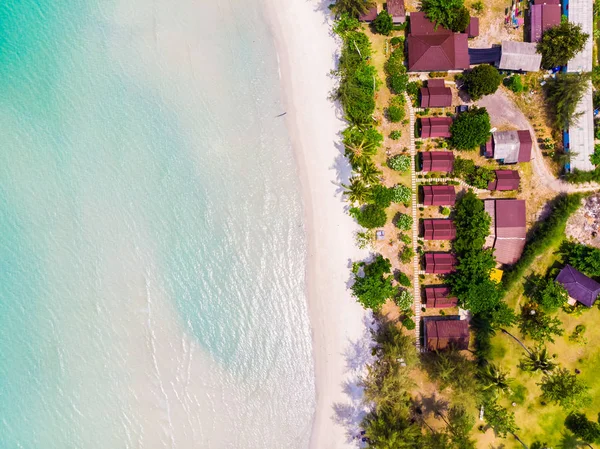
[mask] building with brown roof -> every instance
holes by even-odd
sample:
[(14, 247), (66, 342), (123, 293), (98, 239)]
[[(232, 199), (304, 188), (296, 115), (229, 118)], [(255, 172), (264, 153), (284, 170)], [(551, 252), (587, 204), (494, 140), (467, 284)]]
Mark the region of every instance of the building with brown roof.
[(451, 136), (450, 129), (452, 122), (452, 117), (424, 117), (420, 119), (421, 129), (420, 138), (448, 138)]
[(392, 17), (394, 24), (404, 23), (406, 19), (405, 8), (404, 0), (387, 0), (386, 7), (387, 11)]
[(509, 199), (489, 199), (484, 201), (485, 210), (491, 216), (490, 234), (486, 240), (486, 247), (493, 247), (496, 261), (502, 264), (513, 264), (521, 257), (526, 241), (526, 205), (525, 200)]
[(458, 299), (454, 296), (451, 295), (449, 287), (445, 286), (434, 286), (432, 287), (426, 287), (425, 292), (426, 306), (429, 308), (447, 308), (456, 307), (458, 303)]
[(452, 92), (450, 88), (445, 86), (445, 81), (442, 79), (431, 79), (427, 81), (427, 86), (420, 89), (421, 99), (420, 104), (421, 108), (437, 108), (448, 107), (452, 105)]
[(488, 184), (488, 190), (495, 191), (503, 191), (518, 190), (520, 183), (520, 176), (518, 170), (495, 170), (496, 179)]
[(453, 254), (449, 253), (425, 253), (425, 272), (432, 274), (447, 274), (453, 272), (455, 268), (456, 264), (456, 258)]
[(449, 219), (424, 219), (423, 222), (424, 231), (423, 236), (424, 240), (452, 240), (456, 238), (456, 230), (453, 221)]
[(449, 348), (455, 348), (461, 350), (468, 350), (470, 337), (468, 322), (465, 320), (456, 319), (459, 317), (448, 317), (451, 319), (429, 319), (426, 321), (425, 332), (426, 346), (429, 351), (443, 350)]
[(473, 38), (479, 36), (479, 18), (475, 17), (471, 17), (470, 20), (469, 24), (465, 32), (466, 32), (469, 38)]
[(428, 186), (426, 185), (422, 187), (423, 189), (423, 204), (429, 206), (454, 206), (456, 199), (456, 193), (453, 185), (436, 185)]
[(528, 162), (531, 160), (532, 140), (529, 130), (519, 130), (517, 131), (497, 131), (492, 134), (491, 156), (489, 150), (486, 146), (486, 156), (493, 158), (504, 164), (511, 164), (521, 162)]
[(408, 54), (408, 70), (413, 72), (424, 71), (440, 71), (463, 70), (469, 68), (470, 62), (468, 51), (468, 38), (466, 33), (455, 33), (441, 26), (436, 27), (422, 12), (413, 12), (410, 16), (410, 33), (407, 38)]
[(454, 156), (453, 152), (447, 151), (432, 151), (428, 152), (421, 152), (422, 166), (422, 172), (452, 172), (454, 163)]
[(567, 264), (561, 271), (557, 277), (556, 282), (562, 285), (567, 291), (570, 297), (582, 304), (588, 307), (592, 306), (600, 295), (600, 284), (577, 270), (570, 265)]
[(378, 14), (378, 7), (376, 3), (367, 13), (360, 15), (359, 18), (360, 21), (369, 23), (374, 21), (376, 18)]
[(530, 19), (530, 42), (539, 42), (541, 39), (544, 31), (555, 26), (560, 25), (562, 13), (559, 0), (536, 0), (534, 4), (530, 5), (529, 9)]

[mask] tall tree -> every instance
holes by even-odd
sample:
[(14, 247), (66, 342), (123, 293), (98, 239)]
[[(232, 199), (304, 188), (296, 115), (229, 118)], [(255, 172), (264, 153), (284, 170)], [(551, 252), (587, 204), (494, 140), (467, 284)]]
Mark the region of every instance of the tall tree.
[(469, 111), (459, 114), (452, 124), (450, 130), (451, 132), (450, 145), (459, 150), (474, 150), (481, 145), (486, 143), (490, 135), (490, 131), (491, 127), (489, 114), (485, 108), (472, 107)]
[(342, 14), (347, 14), (351, 17), (357, 18), (361, 15), (369, 11), (375, 4), (375, 0), (337, 0), (331, 7), (332, 12), (338, 17), (342, 16)]
[(341, 184), (344, 188), (344, 195), (352, 204), (357, 203), (362, 204), (366, 203), (370, 196), (370, 190), (359, 176), (354, 176), (350, 178), (350, 183), (346, 185), (347, 184)]
[(533, 274), (527, 278), (525, 284), (525, 295), (538, 304), (543, 311), (550, 313), (556, 312), (562, 305), (568, 301), (568, 293), (562, 285), (549, 278), (537, 274)]
[(558, 318), (549, 316), (534, 303), (529, 303), (521, 308), (521, 319), (519, 325), (522, 334), (531, 338), (539, 343), (547, 341), (554, 342), (554, 336), (560, 336), (565, 332), (561, 326), (562, 322)]
[(519, 366), (522, 370), (530, 372), (543, 371), (541, 372), (547, 373), (553, 370), (557, 367), (557, 363), (554, 362), (553, 357), (549, 353), (545, 347), (536, 347), (528, 353), (526, 357), (522, 359)]
[(508, 394), (511, 392), (510, 383), (514, 380), (509, 377), (508, 372), (503, 371), (496, 365), (492, 363), (489, 363), (481, 369), (479, 376), (482, 382), (484, 391), (485, 390), (491, 391), (494, 396), (500, 393), (504, 394)]
[(591, 399), (588, 393), (589, 387), (580, 380), (577, 375), (570, 373), (566, 368), (560, 368), (557, 370), (544, 376), (539, 384), (542, 391), (542, 396), (544, 399), (558, 404), (565, 409), (570, 410), (578, 409), (590, 404)]
[(583, 32), (581, 26), (571, 22), (565, 21), (560, 24), (544, 31), (542, 38), (537, 47), (538, 52), (542, 54), (542, 66), (548, 69), (559, 66), (564, 66), (578, 53), (582, 51), (590, 35)]
[(477, 66), (463, 76), (464, 85), (466, 90), (473, 100), (477, 100), (483, 96), (495, 93), (503, 79), (503, 77), (494, 66), (487, 64), (482, 64)]
[(469, 23), (469, 12), (464, 6), (464, 0), (422, 0), (421, 7), (428, 19), (436, 24), (436, 26), (442, 26), (457, 32), (464, 32)]
[[(353, 266), (354, 282), (352, 289), (353, 294), (362, 305), (366, 308), (370, 308), (374, 310), (379, 310), (386, 300), (392, 297), (396, 290), (392, 285), (391, 262), (379, 254), (373, 261), (369, 263), (364, 262), (358, 263)], [(362, 276), (359, 272), (362, 267)]]
[(489, 426), (493, 428), (497, 435), (504, 438), (508, 433), (513, 434), (520, 429), (516, 424), (514, 412), (510, 411), (499, 405), (494, 401), (489, 401), (484, 407), (484, 418)]
[(555, 78), (550, 78), (546, 85), (546, 96), (551, 106), (554, 117), (554, 125), (556, 129), (562, 131), (577, 123), (581, 113), (577, 113), (577, 106), (586, 90), (591, 87), (589, 83), (590, 78), (589, 74), (562, 74), (557, 74)]
[(450, 434), (455, 447), (458, 449), (468, 449), (475, 448), (474, 442), (470, 437), (470, 433), (472, 428), (475, 423), (475, 419), (472, 415), (468, 413), (465, 407), (461, 405), (456, 405), (451, 407), (448, 413), (448, 420), (449, 422), (447, 428)]
[(573, 434), (587, 443), (600, 442), (600, 425), (596, 422), (589, 420), (584, 413), (572, 413), (567, 416), (565, 423), (566, 426)]

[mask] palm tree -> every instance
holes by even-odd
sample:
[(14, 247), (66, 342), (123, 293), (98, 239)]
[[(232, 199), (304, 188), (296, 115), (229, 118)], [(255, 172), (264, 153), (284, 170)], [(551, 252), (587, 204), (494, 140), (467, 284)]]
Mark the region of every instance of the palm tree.
[(372, 0), (338, 0), (332, 5), (331, 9), (337, 18), (338, 17), (345, 13), (352, 17), (358, 18), (360, 15), (364, 14), (370, 10), (376, 3)]
[(377, 184), (379, 181), (379, 175), (381, 175), (381, 171), (377, 169), (373, 162), (369, 161), (370, 162), (366, 163), (359, 167), (358, 174), (359, 172), (360, 176), (365, 184), (370, 185)]
[(356, 176), (350, 177), (350, 184), (346, 185), (342, 184), (345, 190), (343, 194), (352, 204), (357, 203), (364, 203), (368, 200), (370, 193), (368, 188), (360, 177)]
[(508, 376), (508, 373), (503, 371), (493, 363), (489, 363), (480, 371), (480, 378), (483, 383), (483, 390), (493, 390), (494, 394), (503, 393), (511, 393), (510, 383), (514, 380)]
[(529, 354), (531, 354), (531, 351), (517, 338), (505, 329), (500, 329), (502, 333), (503, 333), (509, 336), (514, 340)]
[(538, 347), (529, 352), (527, 357), (521, 361), (519, 366), (522, 370), (530, 372), (543, 371), (541, 372), (546, 373), (553, 370), (558, 365), (553, 361), (553, 357), (551, 357), (545, 347)]
[(345, 147), (346, 151), (345, 152), (353, 168), (354, 167), (360, 167), (364, 165), (370, 161), (369, 157), (373, 155), (377, 152), (377, 147), (372, 143), (368, 142), (363, 138), (358, 144), (348, 143)]

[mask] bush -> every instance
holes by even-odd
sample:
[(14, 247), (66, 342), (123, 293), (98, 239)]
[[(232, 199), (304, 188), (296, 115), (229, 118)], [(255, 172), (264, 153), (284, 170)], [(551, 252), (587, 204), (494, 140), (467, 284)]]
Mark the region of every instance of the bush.
[(478, 0), (471, 5), (472, 8), (476, 14), (480, 14), (482, 13), (484, 9), (484, 5), (482, 1), (480, 0)]
[(436, 71), (434, 71), (429, 73), (429, 77), (432, 78), (443, 78), (447, 76), (448, 74), (448, 72)]
[(445, 216), (449, 216), (451, 212), (451, 209), (448, 207), (442, 207), (440, 213)]
[(404, 52), (403, 48), (396, 48), (391, 54), (384, 66), (384, 70), (387, 76), (388, 86), (393, 93), (398, 94), (402, 94), (407, 89), (408, 77), (404, 63)]
[[(392, 284), (391, 267), (391, 262), (378, 254), (375, 259), (370, 263), (361, 262), (353, 264), (354, 283), (352, 287), (352, 294), (363, 307), (378, 311), (388, 298), (393, 297), (396, 291)], [(359, 276), (359, 271), (362, 267), (363, 272), (363, 276)]]
[(405, 172), (410, 169), (410, 157), (406, 155), (395, 155), (388, 159), (387, 164), (391, 169), (402, 172)]
[(464, 32), (469, 23), (470, 14), (464, 6), (464, 0), (422, 0), (421, 4), (421, 8), (425, 13), (428, 18), (438, 26), (442, 26), (456, 32)]
[(405, 116), (405, 112), (402, 108), (395, 106), (389, 106), (387, 110), (387, 116), (390, 122), (396, 123), (401, 121)]
[(412, 239), (410, 235), (406, 234), (401, 234), (400, 239), (403, 243), (408, 244), (410, 244), (412, 241)]
[(538, 53), (542, 54), (542, 66), (547, 69), (559, 66), (563, 66), (578, 53), (583, 50), (589, 35), (583, 32), (581, 26), (571, 22), (564, 21), (559, 25), (545, 30), (540, 41), (537, 46)]
[(580, 74), (566, 74), (558, 73), (555, 78), (548, 79), (545, 89), (546, 97), (552, 109), (554, 126), (559, 131), (566, 129), (575, 124), (579, 116), (577, 113), (577, 105), (588, 87), (588, 82), (590, 78), (588, 73)]
[(403, 44), (404, 42), (404, 38), (398, 36), (394, 36), (390, 41), (390, 44), (394, 46), (398, 46)]
[(402, 289), (399, 293), (394, 299), (394, 301), (399, 308), (403, 311), (411, 310), (410, 309), (413, 303), (413, 296), (408, 290)]
[(336, 20), (334, 25), (333, 30), (337, 35), (343, 36), (346, 32), (350, 31), (354, 31), (358, 29), (360, 25), (359, 19), (352, 17), (348, 14), (344, 13)]
[(493, 94), (498, 88), (502, 80), (502, 76), (494, 66), (487, 64), (482, 64), (477, 66), (465, 74), (463, 78), (466, 90), (473, 100), (477, 100), (483, 96)]
[(399, 284), (406, 287), (410, 287), (411, 286), (411, 282), (410, 279), (405, 273), (401, 272), (398, 275), (398, 280)]
[(412, 229), (413, 221), (412, 217), (409, 215), (400, 213), (397, 215), (396, 222), (396, 226), (400, 229), (404, 231), (407, 231)]
[(524, 87), (522, 83), (522, 79), (520, 75), (514, 75), (509, 77), (505, 78), (503, 82), (506, 87), (515, 93), (521, 93), (524, 89)]
[(393, 130), (389, 135), (389, 137), (393, 140), (398, 140), (401, 138), (402, 134), (400, 130)]
[(373, 27), (377, 33), (385, 35), (389, 35), (392, 30), (393, 26), (393, 20), (391, 16), (386, 10), (381, 11), (373, 22)]
[(576, 269), (590, 277), (595, 278), (600, 278), (600, 249), (570, 241), (564, 241), (561, 245), (559, 252), (564, 263), (572, 265)]
[(491, 125), (489, 115), (485, 108), (481, 108), (473, 107), (467, 111), (459, 114), (451, 126), (450, 130), (451, 132), (450, 144), (455, 148), (459, 150), (473, 150), (486, 143), (489, 137)]
[(418, 81), (412, 81), (407, 84), (406, 88), (406, 92), (412, 97), (418, 97), (420, 90), (422, 86), (422, 82)]
[(382, 208), (374, 204), (369, 204), (360, 209), (356, 217), (358, 224), (368, 229), (378, 228), (384, 226), (387, 220), (386, 211)]
[(406, 317), (402, 319), (402, 325), (408, 330), (414, 330), (416, 327), (416, 325), (414, 321), (411, 317)]
[(396, 203), (402, 203), (407, 206), (411, 203), (412, 191), (410, 188), (403, 185), (397, 185), (392, 188), (394, 192), (394, 196), (392, 201)]
[(407, 245), (403, 248), (403, 249), (400, 254), (400, 259), (402, 263), (407, 263), (411, 261), (414, 256), (414, 251), (412, 247)]
[(380, 208), (384, 209), (390, 206), (394, 195), (393, 190), (382, 185), (378, 184), (373, 187), (370, 192), (371, 194), (371, 202)]

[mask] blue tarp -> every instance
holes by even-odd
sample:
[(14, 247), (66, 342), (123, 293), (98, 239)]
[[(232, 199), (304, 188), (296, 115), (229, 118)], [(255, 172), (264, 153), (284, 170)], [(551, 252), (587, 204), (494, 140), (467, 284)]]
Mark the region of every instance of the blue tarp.
[(500, 60), (501, 54), (501, 46), (489, 48), (469, 48), (468, 53), (469, 51), (470, 63), (472, 65), (485, 63), (494, 64), (498, 64)]

